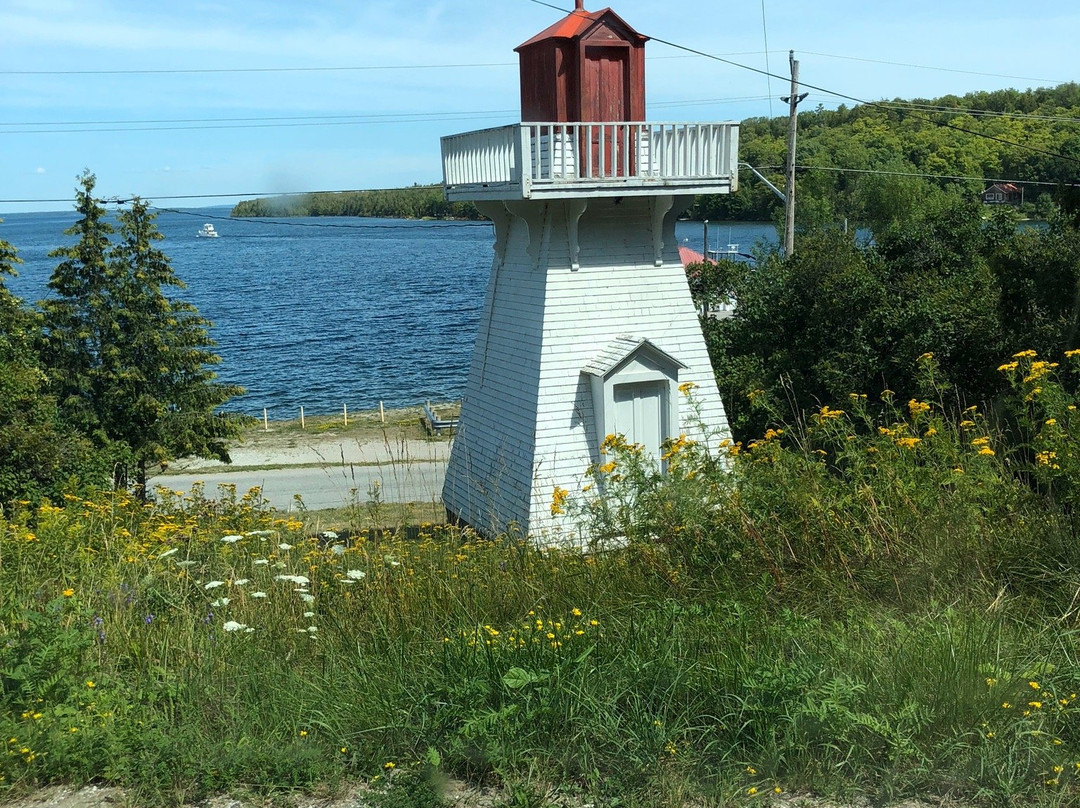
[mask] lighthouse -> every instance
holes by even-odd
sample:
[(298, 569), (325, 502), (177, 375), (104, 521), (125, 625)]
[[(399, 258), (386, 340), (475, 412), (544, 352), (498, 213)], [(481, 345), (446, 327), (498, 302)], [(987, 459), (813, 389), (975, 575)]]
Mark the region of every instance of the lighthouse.
[(738, 124), (730, 122), (649, 122), (645, 120), (645, 38), (610, 9), (590, 12), (577, 0), (575, 11), (519, 46), (522, 123), (443, 137), (444, 192), (451, 201), (471, 201), (494, 225), (494, 257), (442, 497), (449, 516), (491, 537), (504, 533), (525, 536), (542, 545), (581, 544), (589, 538), (561, 507), (552, 507), (555, 490), (588, 497), (582, 490), (588, 466), (602, 463), (604, 437), (618, 433), (660, 464), (664, 441), (679, 437), (715, 441), (728, 432), (726, 418), (676, 243), (674, 222), (698, 194), (728, 193), (736, 189)]

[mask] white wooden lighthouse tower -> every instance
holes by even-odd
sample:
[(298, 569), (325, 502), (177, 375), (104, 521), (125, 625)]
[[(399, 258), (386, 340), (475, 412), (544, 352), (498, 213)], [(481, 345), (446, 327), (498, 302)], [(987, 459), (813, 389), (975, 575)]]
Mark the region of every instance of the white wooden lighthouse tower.
[[(514, 530), (540, 543), (579, 542), (578, 530), (550, 507), (556, 487), (578, 494), (588, 465), (603, 462), (600, 447), (607, 434), (621, 434), (659, 458), (662, 441), (684, 434), (696, 439), (726, 433), (727, 423), (676, 244), (675, 219), (699, 193), (730, 193), (737, 185), (737, 123), (644, 123), (644, 38), (609, 9), (587, 13), (579, 0), (573, 13), (517, 48), (520, 58), (523, 123), (446, 137), (442, 141), (445, 190), (450, 200), (470, 200), (495, 223), (495, 256), (442, 498), (450, 515), (488, 535)], [(698, 409), (693, 412), (678, 387), (693, 382)]]

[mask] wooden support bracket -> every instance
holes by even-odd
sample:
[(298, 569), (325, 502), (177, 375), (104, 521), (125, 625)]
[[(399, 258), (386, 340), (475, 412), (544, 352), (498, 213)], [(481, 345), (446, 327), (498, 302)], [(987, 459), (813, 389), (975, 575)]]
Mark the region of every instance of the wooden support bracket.
[(510, 228), (511, 215), (502, 202), (492, 201), (477, 201), (473, 203), (478, 211), (492, 221), (495, 229), (495, 242), (493, 246), (497, 261), (500, 266), (504, 263), (507, 240)]
[(508, 211), (525, 222), (527, 226), (529, 238), (528, 254), (533, 261), (534, 268), (539, 265), (541, 250), (546, 247), (550, 226), (549, 211), (550, 203), (539, 204), (529, 201), (507, 201), (503, 203)]
[(578, 231), (579, 220), (587, 209), (588, 203), (586, 198), (568, 200), (565, 204), (566, 223), (571, 272), (580, 269), (579, 258), (580, 248), (579, 244)]
[(666, 195), (652, 198), (650, 204), (651, 221), (654, 255), (654, 266), (659, 267), (663, 265), (663, 251), (664, 247), (663, 236), (664, 222), (666, 216), (673, 206), (674, 200), (673, 196)]

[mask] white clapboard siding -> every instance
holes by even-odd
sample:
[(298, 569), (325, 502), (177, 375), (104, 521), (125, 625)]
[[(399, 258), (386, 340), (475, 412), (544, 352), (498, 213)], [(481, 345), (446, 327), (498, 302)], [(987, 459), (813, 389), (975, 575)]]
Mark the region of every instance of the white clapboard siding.
[(584, 369), (617, 338), (628, 333), (643, 338), (684, 365), (678, 382), (694, 382), (701, 422), (684, 401), (679, 409), (679, 430), (696, 440), (717, 442), (728, 434), (726, 419), (675, 240), (674, 220), (681, 207), (676, 204), (663, 221), (662, 266), (656, 266), (650, 198), (593, 198), (578, 223), (578, 268), (573, 270), (565, 201), (527, 202), (548, 215), (529, 217), (548, 224), (532, 235), (524, 218), (510, 217), (503, 260), (495, 258), (444, 491), (447, 510), (488, 534), (514, 528), (542, 543), (587, 541), (568, 517), (551, 515), (552, 492), (559, 486), (580, 497), (587, 466), (600, 461), (599, 446), (604, 437), (594, 419), (592, 391)]

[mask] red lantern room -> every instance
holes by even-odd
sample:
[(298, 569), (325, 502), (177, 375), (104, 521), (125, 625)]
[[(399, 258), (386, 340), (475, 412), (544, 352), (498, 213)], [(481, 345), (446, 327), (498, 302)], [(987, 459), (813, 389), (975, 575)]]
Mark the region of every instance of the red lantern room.
[(576, 9), (565, 18), (516, 48), (520, 62), (522, 120), (526, 122), (582, 122), (643, 121), (645, 116), (644, 47), (648, 38), (638, 33), (609, 8), (594, 12), (584, 11), (583, 0), (576, 0)]

